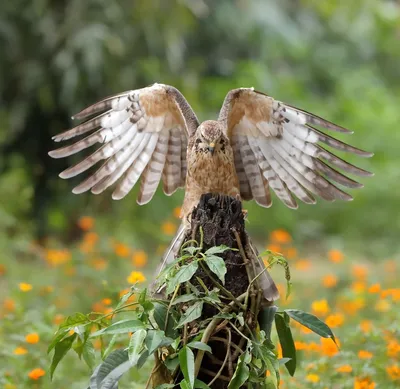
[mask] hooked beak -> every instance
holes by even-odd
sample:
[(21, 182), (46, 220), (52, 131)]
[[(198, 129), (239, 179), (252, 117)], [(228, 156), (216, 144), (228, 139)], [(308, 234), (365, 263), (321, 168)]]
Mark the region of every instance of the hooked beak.
[(213, 142), (209, 144), (208, 149), (210, 151), (211, 155), (213, 155), (215, 150), (215, 143)]

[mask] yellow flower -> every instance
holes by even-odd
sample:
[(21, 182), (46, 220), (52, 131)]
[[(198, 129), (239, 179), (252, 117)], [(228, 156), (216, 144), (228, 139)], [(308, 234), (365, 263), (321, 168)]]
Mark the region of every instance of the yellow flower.
[(28, 350), (23, 347), (18, 347), (12, 352), (16, 355), (24, 355), (28, 353)]
[(25, 337), (26, 342), (30, 344), (35, 344), (39, 342), (40, 338), (38, 334), (36, 333), (29, 333), (31, 334), (27, 334)]
[(366, 290), (366, 286), (365, 282), (361, 281), (356, 281), (352, 283), (351, 288), (356, 294), (360, 294), (364, 292)]
[(372, 381), (370, 377), (357, 377), (355, 380), (354, 385), (354, 389), (374, 389), (375, 387), (375, 382)]
[(387, 312), (391, 309), (391, 305), (389, 301), (385, 300), (379, 300), (375, 305), (375, 310), (379, 312)]
[(146, 279), (142, 272), (132, 271), (128, 277), (127, 278), (128, 283), (132, 284), (139, 283), (146, 281)]
[(169, 235), (171, 236), (175, 234), (177, 228), (175, 224), (171, 222), (167, 221), (168, 222), (164, 222), (161, 227), (162, 230), (165, 235)]
[(400, 367), (397, 365), (394, 365), (386, 367), (387, 374), (389, 375), (392, 380), (400, 380)]
[[(323, 355), (330, 356), (330, 357), (335, 355), (339, 352), (338, 347), (333, 341), (331, 338), (322, 338), (320, 339), (321, 347), (321, 352)], [(338, 339), (336, 339), (336, 342), (339, 346), (339, 342)]]
[(28, 283), (19, 283), (19, 289), (24, 292), (27, 292), (32, 290), (32, 285)]
[(306, 380), (313, 383), (318, 383), (320, 381), (320, 377), (316, 374), (309, 374), (306, 376)]
[(380, 292), (381, 288), (380, 284), (378, 283), (372, 285), (368, 288), (368, 292), (373, 294), (376, 293)]
[(364, 350), (360, 350), (358, 353), (358, 357), (361, 359), (369, 359), (373, 357), (373, 354), (371, 352)]
[(276, 243), (281, 244), (286, 244), (290, 242), (291, 242), (292, 239), (289, 233), (286, 231), (282, 229), (278, 229), (273, 231), (272, 231), (270, 235), (270, 240)]
[(94, 218), (87, 216), (82, 216), (78, 221), (78, 225), (83, 231), (87, 231), (92, 229), (94, 226)]
[(326, 315), (329, 311), (330, 309), (328, 303), (326, 299), (321, 299), (323, 300), (317, 300), (312, 302), (311, 308), (315, 315)]
[(337, 368), (336, 369), (337, 372), (342, 373), (348, 373), (352, 372), (353, 369), (352, 368), (350, 365), (342, 365)]
[(138, 250), (133, 253), (132, 260), (133, 265), (139, 268), (143, 267), (146, 265), (147, 259), (147, 254), (142, 250)]
[(335, 263), (339, 263), (343, 261), (344, 257), (343, 253), (341, 251), (337, 250), (331, 250), (328, 252), (328, 256), (330, 261)]
[(63, 264), (71, 259), (71, 253), (66, 249), (56, 250), (58, 249), (48, 249), (46, 252), (46, 256), (45, 258), (49, 265), (53, 266), (57, 266)]
[(40, 378), (45, 375), (45, 371), (44, 370), (40, 368), (36, 368), (36, 369), (31, 370), (28, 375), (30, 379), (34, 380), (38, 380)]
[(344, 315), (340, 313), (336, 314), (332, 314), (327, 317), (325, 321), (326, 324), (331, 328), (336, 328), (341, 326), (344, 322)]
[(337, 285), (338, 280), (336, 276), (332, 274), (328, 274), (323, 277), (322, 282), (323, 286), (327, 288), (331, 288)]

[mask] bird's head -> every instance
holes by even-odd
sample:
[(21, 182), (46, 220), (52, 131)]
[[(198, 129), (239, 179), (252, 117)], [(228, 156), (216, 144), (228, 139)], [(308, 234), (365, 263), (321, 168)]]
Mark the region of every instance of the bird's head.
[(205, 152), (209, 153), (213, 155), (215, 151), (219, 150), (224, 147), (225, 139), (222, 126), (219, 122), (210, 120), (202, 123), (198, 128), (196, 142), (196, 148), (198, 148)]

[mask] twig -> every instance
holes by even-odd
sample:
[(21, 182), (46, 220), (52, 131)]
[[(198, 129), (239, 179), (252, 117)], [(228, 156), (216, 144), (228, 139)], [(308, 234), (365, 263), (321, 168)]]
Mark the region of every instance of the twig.
[(208, 384), (208, 386), (212, 387), (211, 386), (218, 378), (221, 375), (224, 368), (228, 359), (228, 355), (230, 354), (231, 333), (232, 332), (228, 329), (226, 329), (228, 333), (228, 337), (227, 350), (225, 358), (223, 363), (221, 367), (215, 376)]

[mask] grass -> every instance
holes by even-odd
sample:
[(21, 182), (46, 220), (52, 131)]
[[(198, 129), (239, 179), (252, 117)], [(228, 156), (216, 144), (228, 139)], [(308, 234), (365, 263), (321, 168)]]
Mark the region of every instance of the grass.
[[(50, 356), (45, 352), (59, 323), (67, 316), (75, 312), (109, 312), (130, 284), (136, 282), (146, 283), (152, 276), (156, 260), (150, 262), (146, 252), (122, 243), (109, 236), (99, 236), (93, 218), (80, 218), (81, 240), (65, 248), (57, 241), (49, 241), (49, 249), (32, 245), (11, 253), (3, 254), (6, 258), (0, 266), (0, 386), (6, 389), (35, 388), (82, 388), (87, 386), (90, 370), (73, 352), (61, 363), (52, 383), (49, 378)], [(272, 273), (281, 291), (282, 298), (276, 304), (281, 308), (295, 308), (314, 313), (331, 327), (339, 341), (340, 351), (330, 339), (321, 339), (301, 326), (292, 324), (299, 362), (295, 377), (290, 377), (283, 366), (281, 388), (344, 388), (365, 389), (398, 387), (400, 379), (400, 332), (398, 328), (400, 295), (398, 280), (399, 263), (393, 259), (368, 260), (336, 250), (315, 253), (315, 249), (297, 249), (290, 235), (284, 229), (271, 232), (265, 245), (269, 250), (280, 252), (288, 258), (291, 269), (293, 282), (292, 293), (286, 301), (284, 279), (281, 269), (274, 269)], [(139, 371), (133, 371), (121, 381), (121, 387), (144, 388), (151, 366), (146, 366)], [(172, 234), (175, 226), (172, 222), (161, 227), (166, 236)], [(100, 362), (100, 342), (95, 342), (97, 363)], [(122, 336), (116, 342), (127, 346), (128, 336)], [(304, 258), (305, 251), (313, 254)]]

